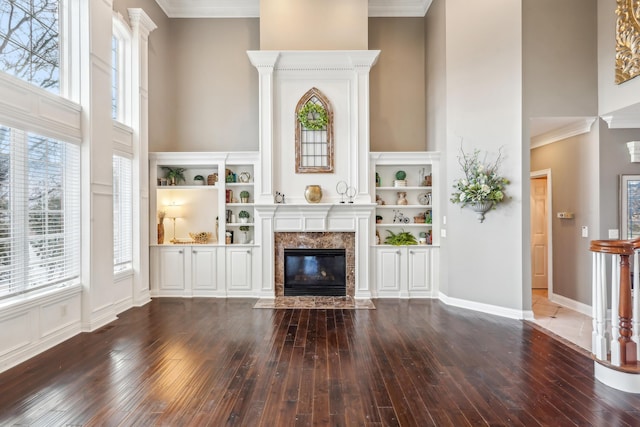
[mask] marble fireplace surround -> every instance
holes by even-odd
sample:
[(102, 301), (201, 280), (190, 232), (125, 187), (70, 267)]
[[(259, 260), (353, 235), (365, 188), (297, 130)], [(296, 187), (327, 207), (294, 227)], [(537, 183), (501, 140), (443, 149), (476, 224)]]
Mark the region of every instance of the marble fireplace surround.
[(284, 249), (289, 249), (293, 248), (302, 249), (345, 249), (346, 263), (346, 296), (355, 298), (355, 233), (351, 232), (275, 232), (274, 239), (275, 298), (284, 296)]

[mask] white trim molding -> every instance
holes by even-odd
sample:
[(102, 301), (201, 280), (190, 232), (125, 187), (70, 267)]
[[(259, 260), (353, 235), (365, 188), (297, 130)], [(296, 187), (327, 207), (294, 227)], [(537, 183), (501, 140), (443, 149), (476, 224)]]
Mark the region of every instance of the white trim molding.
[(513, 309), (503, 307), (489, 304), (482, 303), (450, 297), (441, 292), (440, 292), (438, 297), (440, 301), (448, 305), (460, 308), (462, 308), (499, 316), (518, 320), (522, 320), (529, 316), (528, 312), (523, 310)]
[(596, 117), (589, 117), (585, 118), (580, 118), (575, 121), (556, 129), (544, 133), (531, 138), (530, 148), (533, 149), (572, 137), (587, 133), (590, 131), (592, 126), (596, 119)]
[[(259, 0), (155, 0), (169, 18), (258, 18), (260, 14)], [(368, 17), (424, 17), (433, 0), (368, 0)]]

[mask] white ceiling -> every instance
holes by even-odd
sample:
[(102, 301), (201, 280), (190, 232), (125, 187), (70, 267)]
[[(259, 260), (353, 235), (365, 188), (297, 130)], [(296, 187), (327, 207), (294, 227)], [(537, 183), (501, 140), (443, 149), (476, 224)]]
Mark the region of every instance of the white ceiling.
[[(169, 18), (226, 18), (259, 17), (259, 0), (155, 0)], [(369, 0), (369, 17), (424, 17), (430, 5), (433, 0)]]

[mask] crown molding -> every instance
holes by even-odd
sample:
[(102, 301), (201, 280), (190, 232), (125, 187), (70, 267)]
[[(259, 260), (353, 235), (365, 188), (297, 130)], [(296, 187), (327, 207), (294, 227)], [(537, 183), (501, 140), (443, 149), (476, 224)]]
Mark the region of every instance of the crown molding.
[[(259, 0), (155, 0), (169, 18), (259, 18)], [(433, 0), (369, 0), (369, 17), (424, 17)]]
[(189, 1), (181, 0), (156, 0), (157, 3), (169, 18), (259, 18), (259, 0), (193, 0)]
[(597, 117), (589, 117), (587, 118), (581, 118), (564, 126), (536, 136), (531, 139), (530, 149), (533, 149), (575, 136), (589, 132)]
[(626, 111), (620, 111), (600, 116), (607, 124), (609, 129), (619, 129), (640, 128), (640, 116), (637, 111), (630, 110)]

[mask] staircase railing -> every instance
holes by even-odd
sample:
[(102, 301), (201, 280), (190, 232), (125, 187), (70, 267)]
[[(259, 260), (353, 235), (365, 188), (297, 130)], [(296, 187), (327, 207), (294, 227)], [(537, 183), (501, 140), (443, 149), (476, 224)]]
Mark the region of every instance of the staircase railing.
[[(634, 240), (599, 240), (591, 242), (590, 249), (593, 253), (592, 279), (592, 302), (593, 318), (592, 351), (596, 360), (604, 364), (610, 364), (623, 370), (637, 372), (637, 361), (640, 357), (638, 344), (640, 328), (640, 294), (639, 267), (640, 239)], [(636, 273), (633, 278), (633, 288), (631, 284), (630, 259), (632, 255)], [(610, 295), (611, 315), (607, 315), (607, 296)], [(607, 281), (607, 266), (610, 262), (610, 281)]]

